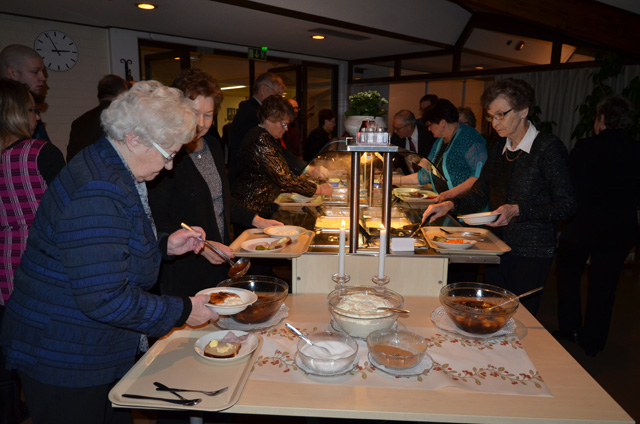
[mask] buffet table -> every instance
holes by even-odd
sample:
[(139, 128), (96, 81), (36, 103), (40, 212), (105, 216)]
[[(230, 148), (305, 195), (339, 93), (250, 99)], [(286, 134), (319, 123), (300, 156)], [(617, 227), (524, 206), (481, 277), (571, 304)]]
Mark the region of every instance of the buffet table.
[[(398, 326), (409, 328), (427, 338), (434, 366), (422, 375), (398, 378), (379, 372), (362, 356), (357, 368), (345, 375), (329, 378), (307, 375), (297, 369), (291, 361), (295, 351), (285, 352), (295, 345), (293, 337), (288, 341), (282, 326), (285, 321), (300, 325), (305, 331), (329, 329), (331, 320), (324, 294), (293, 294), (287, 298), (288, 317), (278, 325), (258, 333), (261, 351), (250, 357), (256, 362), (235, 404), (224, 411), (229, 413), (436, 422), (510, 423), (519, 422), (584, 422), (633, 423), (632, 419), (616, 403), (524, 308), (515, 315), (516, 329), (514, 334), (489, 341), (469, 339), (435, 328), (430, 315), (440, 306), (437, 297), (405, 297), (405, 307), (413, 312), (398, 319)], [(198, 359), (192, 344), (203, 334), (219, 330), (213, 325), (197, 329), (180, 329), (155, 343), (152, 348), (112, 390), (110, 397), (115, 406), (154, 408), (154, 403), (129, 399), (123, 404), (121, 394), (141, 381), (145, 373), (153, 367), (162, 371), (163, 378), (173, 375), (182, 387), (192, 386), (199, 378), (221, 384), (215, 376), (222, 376), (218, 367), (199, 360), (198, 367), (206, 367), (207, 374), (184, 368)], [(473, 363), (482, 354), (485, 369), (473, 367), (457, 369), (453, 356), (449, 362), (445, 344), (449, 344)], [(509, 356), (509, 349), (513, 349), (522, 370), (504, 369), (499, 351)], [(193, 410), (217, 410), (221, 408), (207, 408), (204, 402)], [(145, 394), (158, 396), (151, 386)], [(277, 349), (277, 343), (284, 343), (285, 349)], [(167, 408), (165, 404), (157, 403), (157, 409)], [(172, 342), (175, 348), (164, 351)]]

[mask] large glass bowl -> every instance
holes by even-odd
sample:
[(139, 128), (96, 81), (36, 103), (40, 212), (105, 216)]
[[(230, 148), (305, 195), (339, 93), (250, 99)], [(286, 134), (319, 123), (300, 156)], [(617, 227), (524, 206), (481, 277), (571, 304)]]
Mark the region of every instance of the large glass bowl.
[[(502, 328), (518, 309), (519, 302), (515, 295), (507, 290), (496, 286), (480, 283), (453, 283), (443, 287), (440, 292), (439, 298), (444, 310), (458, 328), (468, 333), (482, 335), (494, 333)], [(489, 311), (490, 306), (497, 305), (513, 298), (513, 301)]]
[(354, 337), (365, 339), (372, 331), (391, 328), (395, 323), (399, 314), (391, 311), (378, 311), (377, 307), (382, 306), (402, 308), (404, 301), (403, 297), (398, 293), (388, 289), (369, 286), (351, 286), (346, 288), (333, 290), (328, 296), (328, 307), (333, 318), (341, 330)]
[(427, 348), (427, 343), (424, 337), (409, 331), (393, 330), (389, 329), (387, 330), (379, 330), (369, 334), (366, 340), (369, 352), (375, 361), (386, 367), (398, 369), (404, 369), (412, 367), (420, 363), (424, 358)]
[(231, 316), (232, 319), (243, 324), (254, 324), (266, 322), (273, 317), (280, 308), (287, 296), (289, 288), (286, 282), (278, 278), (267, 276), (250, 275), (235, 279), (227, 279), (218, 284), (218, 286), (241, 288), (255, 292), (259, 299), (244, 310), (236, 314)]
[(348, 371), (354, 367), (354, 363), (358, 350), (358, 345), (355, 339), (344, 333), (338, 332), (323, 331), (313, 333), (307, 336), (314, 344), (327, 348), (331, 353), (330, 357), (323, 351), (316, 346), (311, 346), (301, 339), (298, 341), (297, 348), (299, 358), (306, 369), (315, 374), (324, 375), (331, 375), (340, 374)]

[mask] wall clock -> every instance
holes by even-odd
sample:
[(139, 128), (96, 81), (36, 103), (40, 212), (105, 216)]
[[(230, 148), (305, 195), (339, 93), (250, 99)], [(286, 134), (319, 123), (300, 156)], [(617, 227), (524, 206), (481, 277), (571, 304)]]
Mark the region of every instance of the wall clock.
[(74, 67), (78, 59), (78, 49), (73, 39), (63, 32), (56, 30), (49, 30), (39, 34), (34, 43), (34, 48), (43, 58), (44, 64), (47, 68), (53, 71), (67, 71)]

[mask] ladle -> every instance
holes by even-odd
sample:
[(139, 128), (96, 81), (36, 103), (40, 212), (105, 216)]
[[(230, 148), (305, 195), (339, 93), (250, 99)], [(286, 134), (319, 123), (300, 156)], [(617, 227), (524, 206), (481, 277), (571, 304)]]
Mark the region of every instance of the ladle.
[(545, 287), (544, 286), (540, 286), (542, 287), (539, 287), (524, 293), (499, 304), (498, 304), (486, 309), (488, 311), (490, 311), (500, 306), (502, 306), (515, 300), (523, 297), (528, 296), (541, 290)]
[(309, 339), (301, 332), (295, 327), (288, 323), (285, 323), (285, 325), (288, 329), (299, 337), (304, 341), (311, 346), (314, 346), (325, 351), (328, 355), (332, 355), (330, 351), (326, 348), (322, 346), (315, 344)]
[[(231, 267), (228, 273), (228, 276), (234, 279), (239, 278), (246, 274), (251, 264), (249, 257), (243, 257), (238, 260), (234, 262), (228, 257), (213, 245), (206, 240), (199, 236), (198, 240), (202, 241), (206, 246), (212, 250), (226, 261)], [(198, 234), (195, 230), (185, 223), (181, 223), (182, 227), (187, 230)]]

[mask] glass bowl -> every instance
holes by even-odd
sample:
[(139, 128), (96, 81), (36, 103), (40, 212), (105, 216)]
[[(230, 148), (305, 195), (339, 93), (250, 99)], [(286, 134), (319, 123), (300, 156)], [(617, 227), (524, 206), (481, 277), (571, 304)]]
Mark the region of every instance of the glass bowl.
[(427, 343), (424, 337), (412, 332), (407, 331), (389, 330), (379, 330), (369, 334), (366, 340), (369, 352), (375, 361), (386, 367), (398, 369), (406, 369), (417, 365), (423, 360), (426, 353)]
[(251, 275), (235, 279), (228, 279), (223, 281), (216, 286), (221, 287), (231, 287), (244, 289), (254, 292), (258, 298), (256, 302), (249, 306), (244, 310), (236, 314), (231, 316), (232, 319), (243, 324), (254, 324), (266, 322), (273, 317), (280, 308), (287, 296), (289, 288), (286, 282), (275, 277)]
[(309, 372), (320, 375), (332, 375), (344, 373), (353, 368), (355, 359), (358, 351), (358, 345), (356, 340), (346, 334), (337, 332), (323, 331), (325, 332), (316, 332), (307, 336), (314, 344), (329, 349), (332, 355), (330, 356), (323, 350), (315, 346), (308, 345), (304, 340), (300, 339), (297, 345), (298, 356), (303, 365)]
[[(500, 287), (481, 283), (455, 283), (444, 286), (441, 290), (439, 298), (444, 310), (458, 328), (468, 333), (482, 335), (494, 333), (502, 328), (518, 309), (519, 303), (514, 294)], [(510, 299), (514, 300), (489, 312), (488, 308), (506, 301)]]
[(388, 311), (378, 311), (377, 306), (402, 308), (404, 300), (400, 294), (388, 289), (369, 286), (351, 286), (341, 289), (336, 289), (329, 294), (327, 299), (329, 311), (340, 329), (352, 336), (365, 339), (372, 331), (391, 328), (396, 322), (399, 313)]

